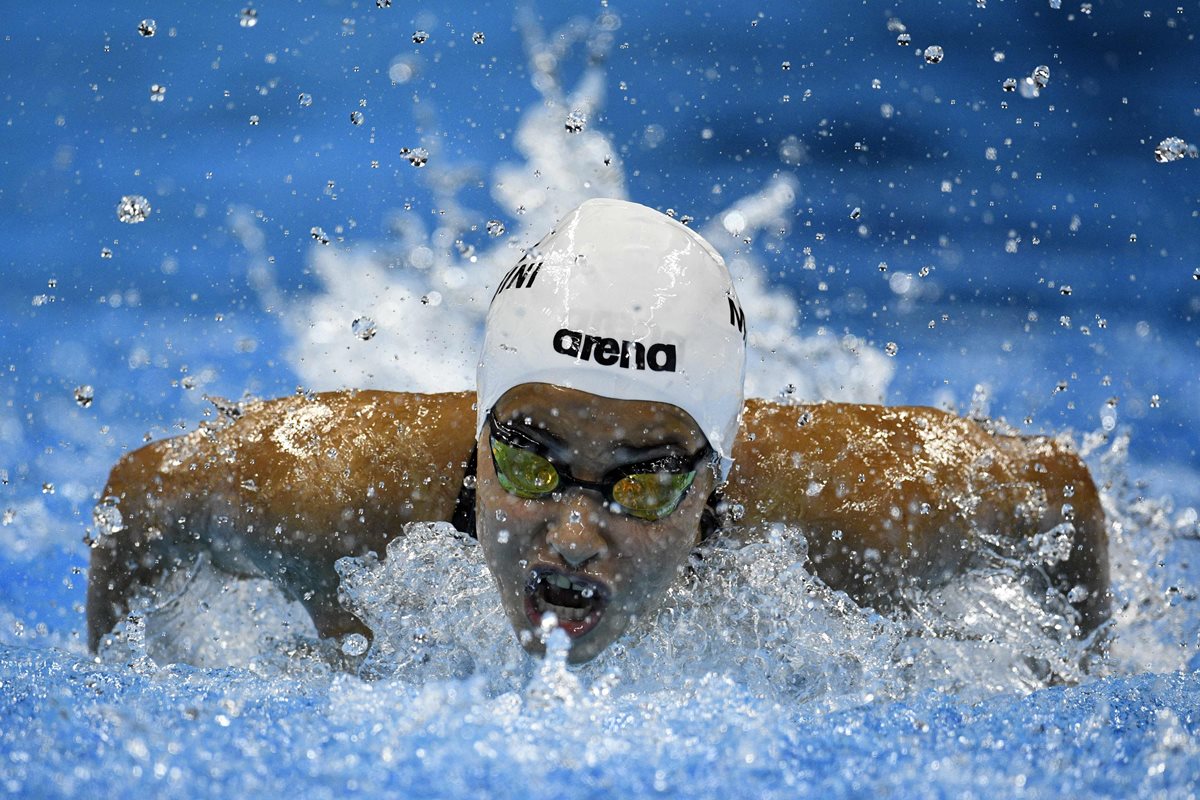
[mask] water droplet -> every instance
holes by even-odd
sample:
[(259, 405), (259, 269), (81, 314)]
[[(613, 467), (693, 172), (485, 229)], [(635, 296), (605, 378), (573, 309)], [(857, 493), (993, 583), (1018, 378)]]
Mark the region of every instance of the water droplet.
[(485, 41), (485, 33), (477, 31), (472, 34), (472, 42), (477, 45), (482, 45)]
[(119, 221), (129, 224), (143, 223), (149, 215), (152, 209), (147, 199), (140, 195), (127, 195), (122, 197), (117, 209), (117, 214)]
[(786, 163), (794, 166), (804, 164), (808, 159), (808, 148), (801, 139), (794, 135), (790, 135), (781, 141), (778, 150), (780, 159)]
[(494, 515), (496, 520), (503, 523), (507, 521), (507, 517), (506, 512), (501, 509), (496, 509)]
[(722, 218), (722, 224), (725, 230), (731, 235), (736, 236), (740, 235), (746, 226), (746, 221), (744, 215), (738, 211), (731, 211)]
[(1155, 148), (1155, 158), (1158, 163), (1169, 163), (1186, 157), (1195, 158), (1200, 156), (1200, 152), (1195, 145), (1190, 145), (1178, 137), (1169, 137), (1162, 140)]
[(312, 94), (305, 92), (301, 92), (298, 96), (298, 102), (301, 107), (311, 107), (313, 100)]
[(326, 245), (330, 244), (330, 239), (321, 227), (317, 226), (313, 226), (310, 230), (310, 234), (311, 238), (323, 245)]
[(510, 537), (510, 531), (507, 529), (501, 529), (497, 534), (496, 539), (499, 544), (508, 544)]
[(586, 126), (587, 120), (586, 114), (582, 111), (578, 110), (574, 110), (568, 114), (564, 122), (565, 130), (569, 133), (576, 134), (582, 132)]
[(1036, 87), (1040, 90), (1045, 89), (1049, 82), (1050, 78), (1050, 68), (1046, 65), (1039, 65), (1033, 71), (1030, 77)]
[(360, 656), (367, 652), (369, 645), (367, 638), (362, 633), (351, 633), (344, 637), (342, 641), (341, 648), (342, 653), (348, 656)]
[(1083, 14), (1087, 15), (1091, 15), (1093, 8), (1093, 4), (1089, 2), (1087, 3), (1082, 3), (1080, 9)]
[(4, 526), (10, 526), (16, 517), (16, 511), (12, 508), (6, 508), (3, 513), (3, 515), (0, 519), (0, 523)]
[(930, 64), (938, 64), (944, 59), (944, 52), (942, 46), (933, 45), (928, 47), (924, 51), (924, 57), (926, 62)]
[(889, 341), (886, 344), (884, 349), (887, 356), (894, 357), (898, 352), (898, 347), (897, 343)]
[(405, 147), (400, 150), (400, 154), (406, 158), (412, 166), (419, 168), (424, 167), (428, 161), (429, 153), (424, 147), (410, 148)]
[(886, 262), (879, 262), (878, 267), (878, 271), (882, 273), (886, 273), (888, 269), (888, 266)]
[(1017, 88), (1017, 83), (1016, 79), (1011, 77), (1004, 80), (1002, 84), (1003, 91), (1008, 92), (1015, 92)]
[(55, 487), (53, 483), (49, 482), (45, 482), (42, 486), (42, 490), (44, 494), (48, 494), (53, 495), (55, 492)]
[(423, 30), (417, 30), (412, 35), (412, 41), (417, 44), (424, 44), (428, 39), (428, 33)]
[(242, 28), (252, 28), (258, 23), (258, 13), (256, 9), (248, 7), (242, 9), (239, 16), (239, 23)]
[(141, 20), (138, 26), (138, 33), (143, 37), (148, 38), (153, 37), (156, 33), (157, 29), (156, 20), (149, 18)]
[(123, 517), (119, 509), (119, 498), (112, 496), (105, 496), (93, 509), (92, 517), (97, 540), (112, 536), (124, 529)]
[(858, 220), (861, 215), (861, 207), (855, 207), (850, 214), (850, 220)]
[(1088, 589), (1082, 585), (1076, 585), (1068, 591), (1067, 598), (1068, 602), (1072, 604), (1077, 604), (1087, 599), (1090, 593)]
[(150, 88), (150, 102), (163, 102), (165, 97), (166, 87), (160, 84), (153, 84)]
[(355, 110), (350, 113), (350, 120), (353, 125), (357, 126), (362, 125), (365, 119), (365, 115), (361, 111)]
[(421, 297), (422, 304), (437, 307), (442, 303), (443, 298), (439, 291), (432, 291)]
[(1161, 404), (1161, 400), (1160, 395), (1156, 394), (1152, 394), (1149, 403), (1150, 407), (1155, 409), (1159, 408)]
[(1194, 280), (1200, 281), (1200, 268), (1196, 268), (1194, 271), (1192, 276)]
[(1060, 294), (1064, 296), (1070, 296), (1072, 293), (1072, 286), (1064, 284), (1060, 288)]
[(1049, 5), (1051, 9), (1057, 10), (1061, 9), (1062, 0), (1049, 0)]
[(783, 61), (781, 65), (782, 70), (786, 71), (790, 70), (792, 66), (790, 61)]
[(376, 7), (382, 9), (386, 8), (390, 8), (392, 4), (392, 0), (375, 0)]
[(899, 34), (896, 41), (899, 46), (909, 46), (911, 43), (911, 35), (905, 32)]
[(492, 219), (486, 223), (486, 229), (488, 234), (493, 237), (500, 237), (507, 231), (504, 225), (500, 220)]
[(251, 126), (258, 126), (260, 123), (260, 119), (259, 115), (251, 115), (248, 121)]
[(369, 340), (375, 336), (377, 332), (377, 324), (373, 319), (364, 316), (354, 319), (351, 325), (351, 330), (355, 336), (364, 341)]
[(101, 259), (111, 259), (113, 256), (113, 252), (110, 248), (106, 247), (102, 247), (100, 254)]
[(82, 408), (87, 408), (91, 406), (94, 400), (94, 388), (90, 385), (80, 385), (75, 388), (74, 393), (74, 397), (77, 404)]

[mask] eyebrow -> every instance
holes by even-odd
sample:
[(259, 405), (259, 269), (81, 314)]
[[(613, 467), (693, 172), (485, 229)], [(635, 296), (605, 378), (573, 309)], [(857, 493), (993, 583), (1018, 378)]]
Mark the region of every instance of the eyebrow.
[[(668, 458), (686, 458), (696, 450), (689, 450), (687, 444), (675, 438), (644, 445), (635, 445), (626, 441), (619, 441), (612, 443), (619, 462), (616, 467), (620, 467), (652, 462)], [(528, 414), (518, 414), (506, 421), (497, 416), (493, 416), (499, 424), (520, 435), (530, 439), (548, 450), (569, 450), (569, 444), (564, 438), (544, 428), (540, 428), (525, 422), (533, 416)]]

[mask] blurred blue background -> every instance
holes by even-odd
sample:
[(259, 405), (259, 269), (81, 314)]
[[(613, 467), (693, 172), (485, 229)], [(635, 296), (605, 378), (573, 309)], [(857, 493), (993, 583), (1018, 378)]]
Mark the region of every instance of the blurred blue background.
[[(76, 3), (27, 5), (0, 21), (0, 241), (0, 507), (17, 513), (5, 528), (0, 603), (32, 609), (74, 627), (84, 558), (80, 537), (107, 468), (122, 451), (197, 422), (202, 402), (186, 381), (203, 370), (205, 392), (232, 397), (291, 393), (299, 382), (284, 356), (287, 334), (247, 281), (251, 260), (234, 227), (239, 214), (256, 218), (276, 281), (292, 299), (311, 291), (309, 229), (319, 225), (339, 244), (388, 241), (398, 207), (436, 218), (438, 188), (450, 183), (477, 218), (480, 241), (489, 218), (511, 223), (518, 210), (499, 206), (487, 182), (494, 164), (513, 157), (512, 137), (521, 112), (541, 98), (532, 86), (519, 15), (553, 31), (578, 15), (608, 34), (605, 105), (588, 122), (613, 136), (632, 200), (694, 216), (698, 227), (778, 174), (794, 175), (800, 188), (790, 225), (769, 247), (753, 241), (779, 289), (798, 298), (804, 329), (854, 333), (878, 349), (898, 345), (888, 402), (969, 405), (976, 385), (986, 386), (989, 412), (1027, 431), (1095, 431), (1105, 420), (1132, 431), (1131, 454), (1151, 489), (1190, 503), (1198, 497), (1197, 387), (1200, 364), (1200, 159), (1155, 163), (1155, 146), (1169, 135), (1200, 142), (1200, 4), (1103, 1), (1052, 8), (1045, 0), (802, 4), (535, 3), (516, 11), (506, 3), (267, 2), (254, 2), (254, 26), (242, 25), (244, 3)], [(1025, 79), (1039, 65), (1049, 66), (1050, 82), (1037, 98), (1001, 89), (1005, 78)], [(154, 211), (143, 225), (121, 224), (115, 206), (128, 194), (145, 195)], [(421, 144), (432, 149), (429, 169), (412, 170), (399, 150)], [(28, 556), (48, 549), (61, 557), (48, 572), (30, 573)], [(587, 64), (579, 57), (558, 66), (571, 87)], [(95, 403), (81, 408), (72, 395), (84, 383), (94, 386)], [(927, 64), (921, 51), (934, 44), (945, 50), (941, 63)], [(154, 37), (138, 35), (142, 18), (156, 20)], [(896, 44), (901, 24), (912, 44)]]

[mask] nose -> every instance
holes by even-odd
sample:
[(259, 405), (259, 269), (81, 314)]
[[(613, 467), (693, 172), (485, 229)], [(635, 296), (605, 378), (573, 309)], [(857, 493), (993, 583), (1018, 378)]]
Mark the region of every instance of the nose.
[(607, 542), (601, 534), (603, 519), (599, 505), (577, 490), (571, 492), (561, 501), (558, 515), (550, 521), (547, 533), (547, 542), (552, 550), (573, 568), (577, 568), (591, 559), (607, 553)]

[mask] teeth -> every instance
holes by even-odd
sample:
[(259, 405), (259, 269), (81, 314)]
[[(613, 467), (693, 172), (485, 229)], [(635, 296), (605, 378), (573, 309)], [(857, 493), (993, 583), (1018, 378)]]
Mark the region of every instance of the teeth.
[(564, 575), (550, 575), (547, 580), (554, 585), (562, 589), (571, 589), (573, 585), (571, 579)]
[(539, 604), (543, 606), (542, 613), (553, 612), (560, 620), (579, 621), (584, 620), (588, 614), (588, 609), (584, 608), (575, 608), (551, 604), (543, 602)]

